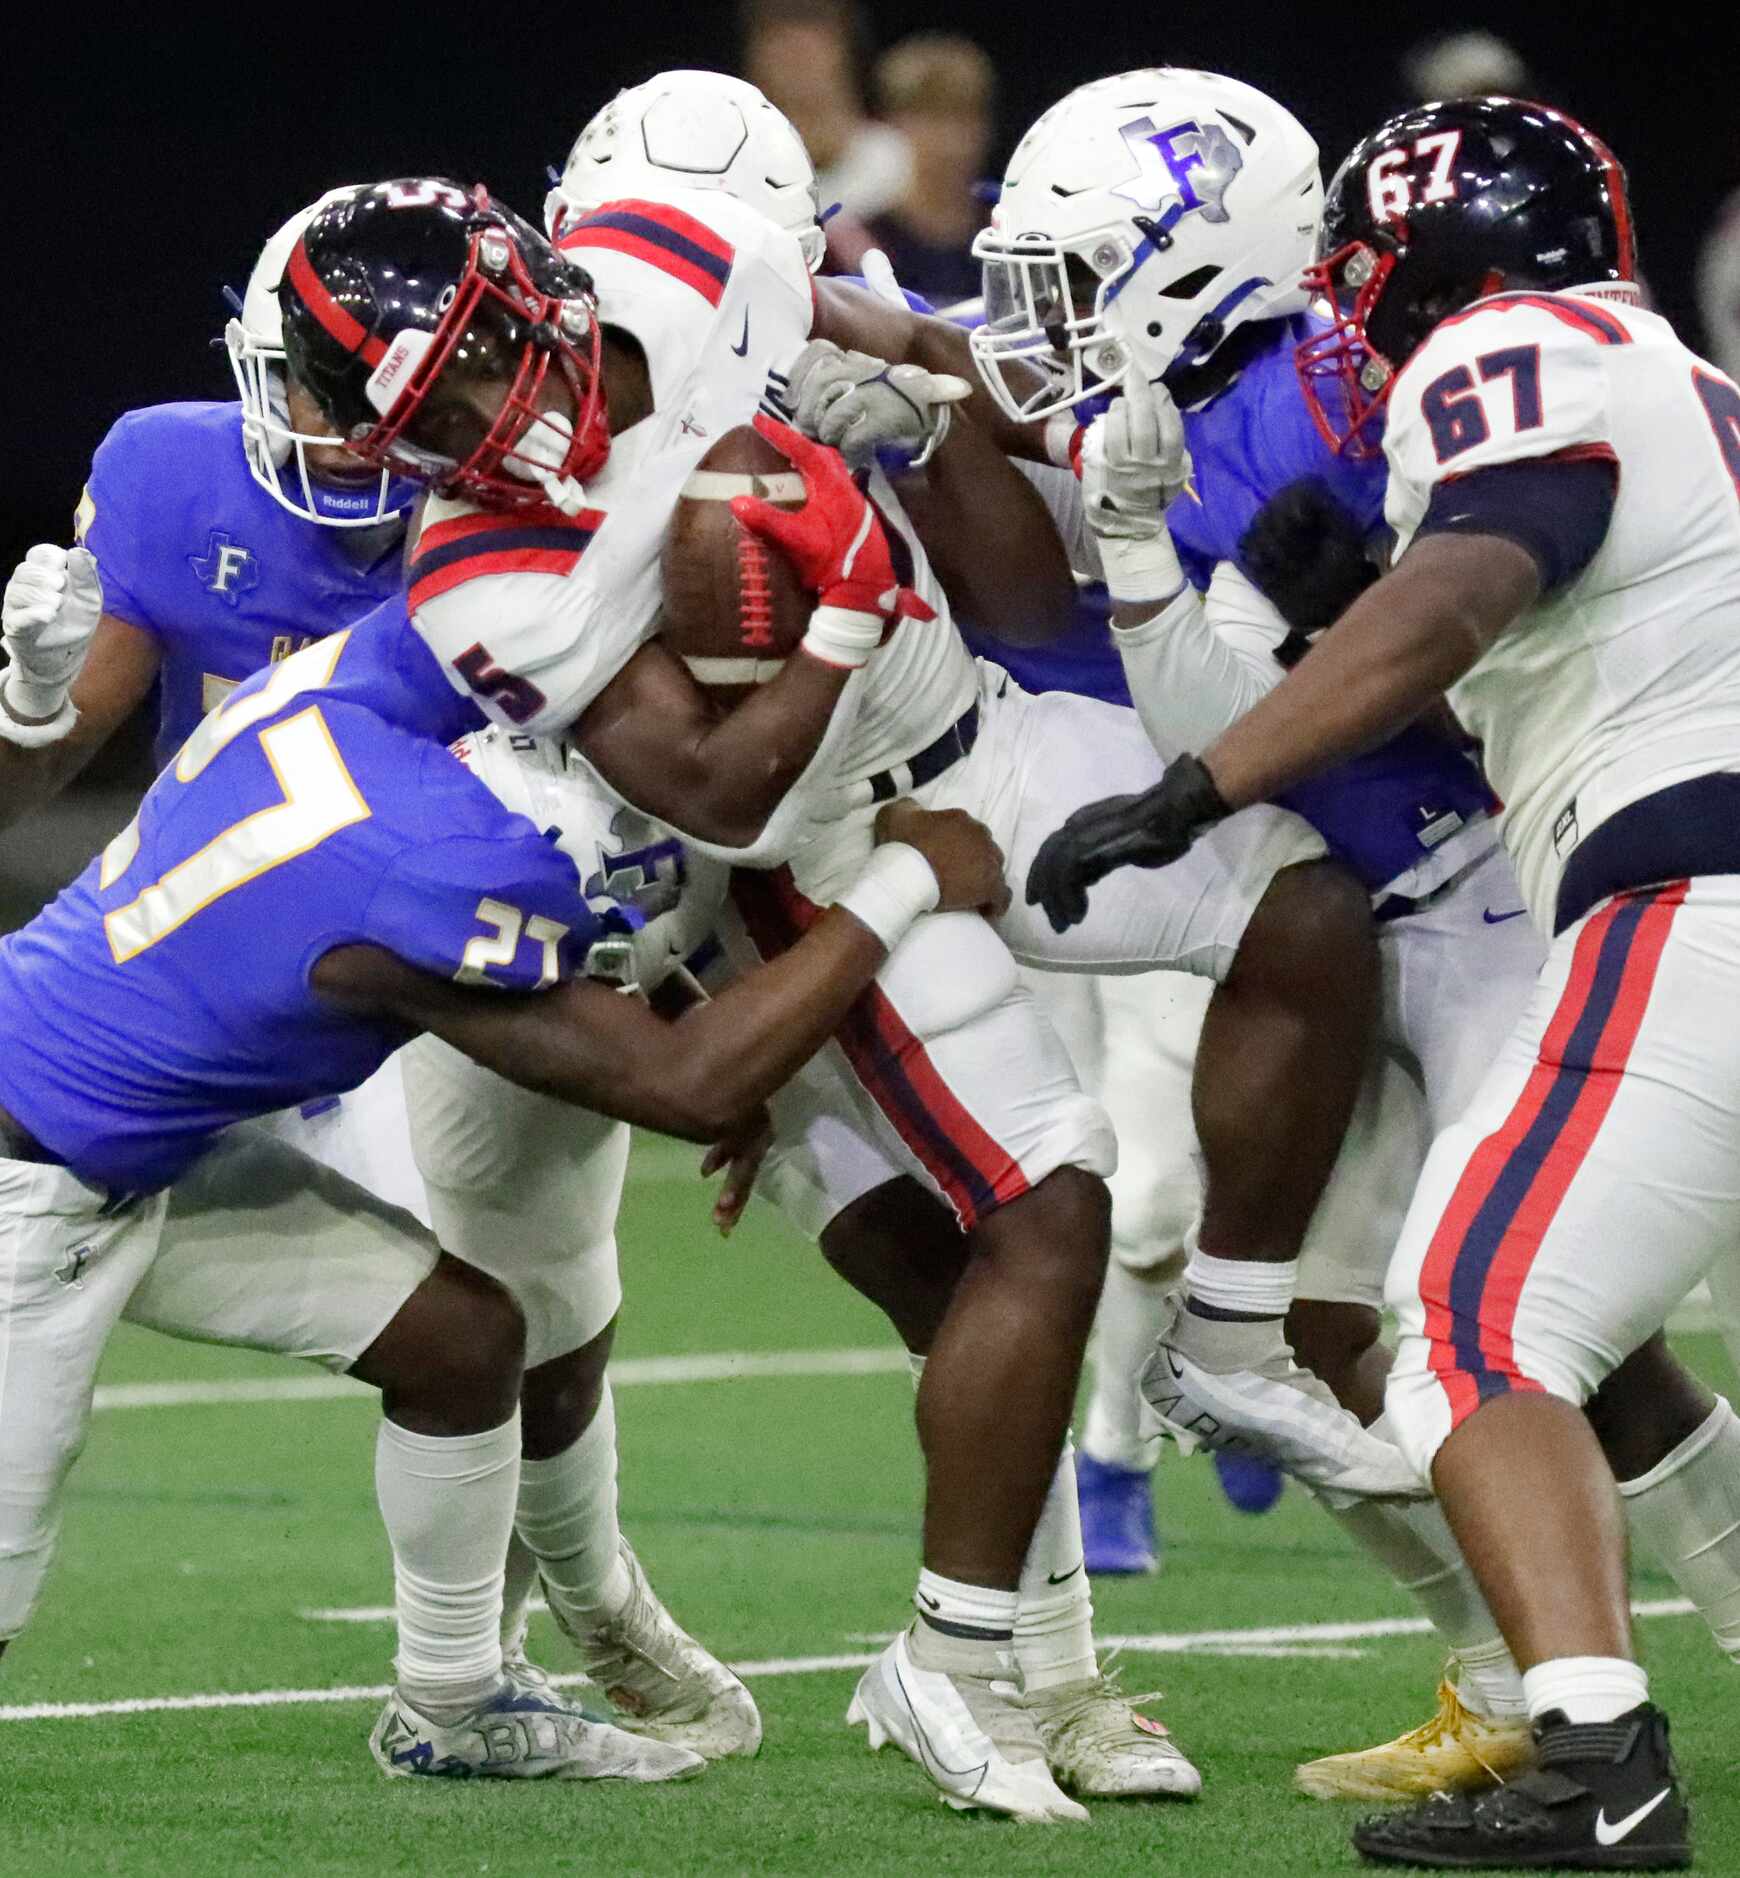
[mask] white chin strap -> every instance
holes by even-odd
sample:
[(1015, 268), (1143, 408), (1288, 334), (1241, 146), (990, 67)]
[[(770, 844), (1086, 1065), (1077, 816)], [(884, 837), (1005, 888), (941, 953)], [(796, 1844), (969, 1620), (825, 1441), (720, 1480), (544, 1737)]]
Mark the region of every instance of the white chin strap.
[(539, 487), (553, 507), (566, 516), (578, 516), (585, 506), (585, 490), (577, 479), (561, 474), (574, 436), (572, 421), (562, 413), (546, 412), (526, 430), (503, 465), (513, 477)]

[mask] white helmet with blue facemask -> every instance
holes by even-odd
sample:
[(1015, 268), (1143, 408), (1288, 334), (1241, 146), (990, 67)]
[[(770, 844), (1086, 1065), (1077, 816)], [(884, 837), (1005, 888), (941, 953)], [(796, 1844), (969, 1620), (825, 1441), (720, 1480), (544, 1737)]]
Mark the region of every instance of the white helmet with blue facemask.
[(321, 475), (310, 466), (309, 449), (331, 449), (337, 440), (331, 434), (299, 432), (291, 421), (286, 394), (286, 358), (278, 290), (298, 239), (323, 206), (355, 192), (350, 186), (333, 189), (291, 217), (267, 242), (250, 275), (244, 294), (225, 330), (225, 345), (241, 398), (243, 447), (253, 479), (287, 511), (310, 523), (331, 528), (375, 528), (405, 513), (419, 492), (413, 484), (382, 471), (341, 478)]
[(1203, 363), (1237, 326), (1300, 312), (1308, 304), (1300, 273), (1311, 259), (1323, 194), (1316, 143), (1289, 111), (1257, 89), (1228, 77), (1180, 68), (1150, 68), (1092, 82), (1067, 95), (1032, 126), (1010, 160), (990, 225), (973, 244), (985, 278), (985, 325), (971, 336), (976, 362), (989, 390), (1009, 416), (1030, 420), (1057, 414), (1136, 370), (1152, 382)]

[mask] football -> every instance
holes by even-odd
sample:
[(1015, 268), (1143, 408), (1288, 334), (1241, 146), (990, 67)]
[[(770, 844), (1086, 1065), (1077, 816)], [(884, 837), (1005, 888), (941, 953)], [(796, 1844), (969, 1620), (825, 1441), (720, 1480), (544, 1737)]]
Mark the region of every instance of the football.
[(805, 493), (801, 475), (777, 449), (748, 424), (730, 430), (713, 443), (682, 490), (666, 536), (661, 563), (664, 597), (661, 637), (684, 660), (696, 681), (728, 705), (753, 686), (771, 680), (803, 635), (814, 603), (780, 549), (744, 528), (730, 510), (732, 497), (752, 494), (785, 509), (802, 508)]

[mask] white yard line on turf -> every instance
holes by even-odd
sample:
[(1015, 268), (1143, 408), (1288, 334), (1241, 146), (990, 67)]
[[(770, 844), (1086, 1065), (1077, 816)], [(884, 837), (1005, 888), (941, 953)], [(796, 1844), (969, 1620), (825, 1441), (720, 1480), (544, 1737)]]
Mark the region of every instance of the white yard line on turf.
[[(622, 1359), (610, 1367), (614, 1387), (665, 1385), (758, 1379), (869, 1375), (907, 1371), (908, 1359), (903, 1349), (880, 1347), (766, 1352), (718, 1352)], [(345, 1376), (287, 1376), (204, 1382), (150, 1382), (98, 1386), (93, 1407), (108, 1410), (329, 1400), (371, 1395), (375, 1392)]]
[[(1336, 1643), (1418, 1634), (1429, 1628), (1421, 1619), (1391, 1618), (1366, 1621), (1100, 1638), (1101, 1645), (1133, 1654), (1202, 1653), (1256, 1655), (1303, 1653), (1311, 1646), (1313, 1655), (1359, 1655), (1360, 1651), (1333, 1649)], [(154, 1713), (332, 1704), (381, 1700), (390, 1692), (386, 1685), (142, 1697), (82, 1703), (39, 1703), (0, 1707), (0, 1723), (68, 1719), (90, 1719)], [(737, 1662), (731, 1666), (749, 1680), (867, 1668), (875, 1654), (853, 1652)], [(1692, 1612), (1687, 1600), (1671, 1599), (1635, 1602), (1632, 1610), (1640, 1617), (1682, 1616)], [(559, 1675), (552, 1679), (561, 1686), (573, 1686), (586, 1680), (579, 1675)]]

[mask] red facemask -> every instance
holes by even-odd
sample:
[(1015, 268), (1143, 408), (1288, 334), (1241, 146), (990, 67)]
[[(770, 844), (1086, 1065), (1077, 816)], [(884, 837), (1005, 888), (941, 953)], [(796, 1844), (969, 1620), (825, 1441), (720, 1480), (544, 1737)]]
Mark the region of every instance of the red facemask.
[(1310, 292), (1334, 310), (1331, 325), (1296, 347), (1295, 364), (1307, 405), (1321, 434), (1332, 448), (1354, 460), (1369, 460), (1381, 455), (1381, 440), (1373, 423), (1389, 397), (1396, 365), (1376, 350), (1367, 335), (1368, 320), (1399, 257), (1395, 250), (1378, 253), (1366, 244), (1352, 241), (1307, 269), (1302, 279)]
[[(547, 500), (541, 483), (546, 475), (581, 482), (598, 473), (609, 455), (610, 439), (601, 372), (601, 331), (590, 299), (556, 297), (537, 288), (518, 244), (506, 229), (485, 227), (473, 235), (465, 271), (456, 284), (455, 297), (382, 422), (349, 442), (358, 455), (498, 510), (543, 506)], [(465, 349), (490, 350), (490, 325), (501, 329), (496, 342), (536, 329), (537, 337), (520, 338), (512, 378), (483, 440), (455, 467), (417, 445), (406, 433), (447, 373), (466, 369)], [(541, 414), (538, 398), (552, 369), (562, 374), (573, 406), (572, 435), (558, 467), (540, 451), (536, 482), (514, 473), (508, 463)]]

